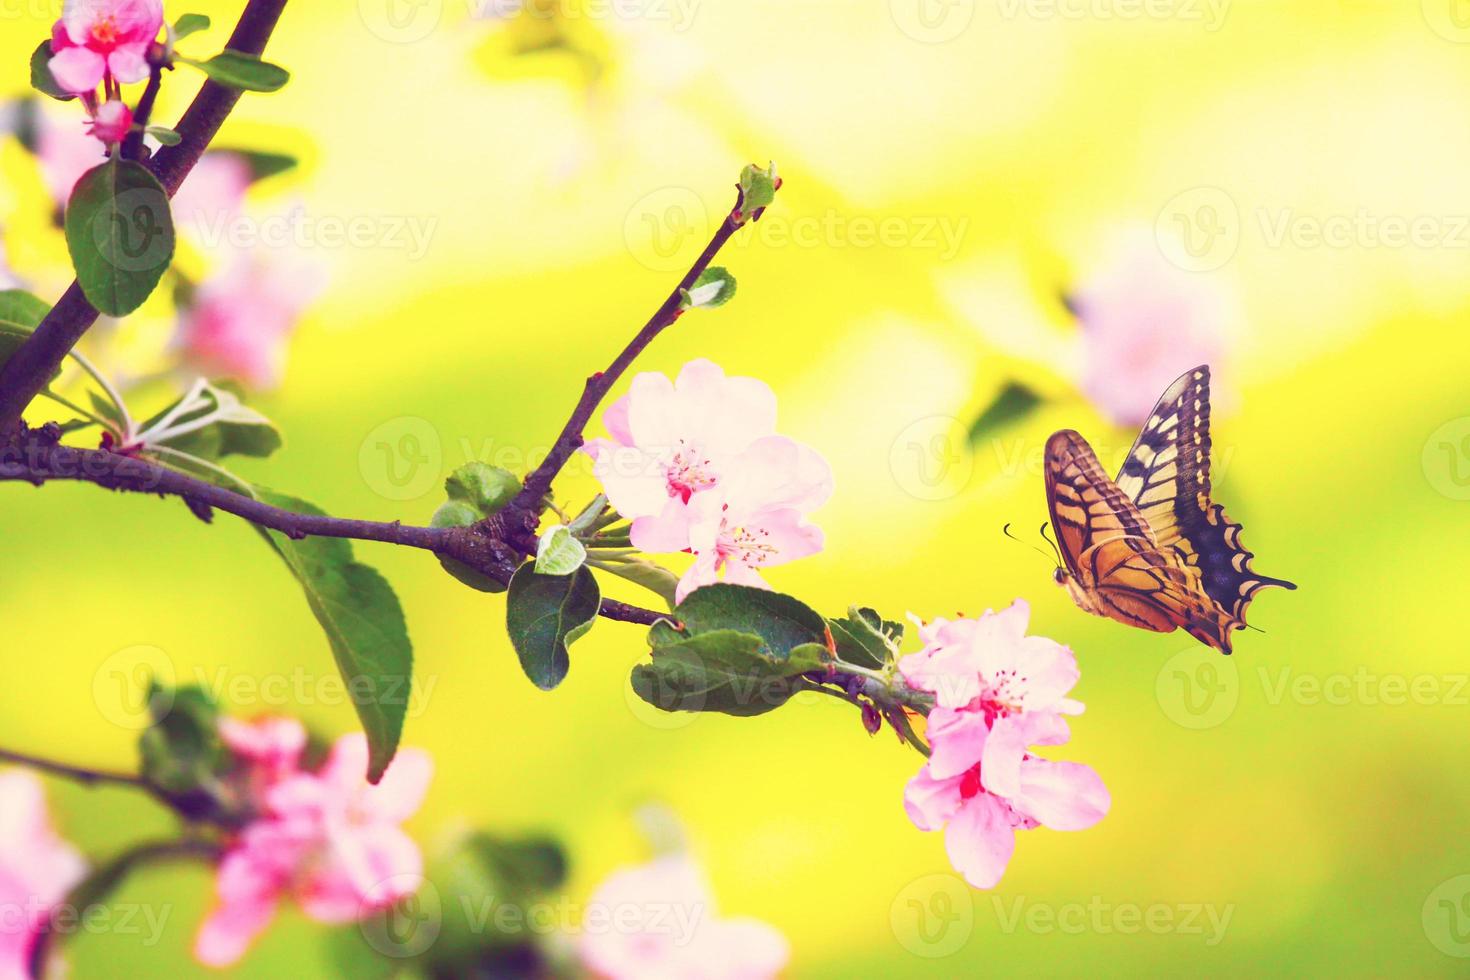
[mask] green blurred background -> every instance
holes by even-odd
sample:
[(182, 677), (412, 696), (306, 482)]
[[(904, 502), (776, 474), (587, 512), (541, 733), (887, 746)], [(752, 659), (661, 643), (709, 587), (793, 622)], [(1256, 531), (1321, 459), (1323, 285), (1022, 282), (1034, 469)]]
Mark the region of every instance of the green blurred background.
[[(268, 53), (295, 74), (283, 93), (244, 98), (224, 141), (302, 154), (304, 169), (254, 193), (318, 219), (363, 219), (382, 233), (371, 245), (304, 248), (329, 281), (294, 343), (285, 385), (257, 403), (286, 430), (287, 449), (246, 474), (351, 517), (427, 522), (445, 474), (471, 457), (514, 466), (554, 438), (588, 371), (601, 367), (657, 304), (729, 205), (740, 165), (775, 158), (786, 181), (775, 208), (721, 258), (741, 280), (733, 305), (680, 321), (639, 364), (671, 373), (695, 355), (767, 380), (780, 396), (783, 430), (828, 455), (839, 493), (820, 513), (828, 550), (770, 575), (775, 585), (832, 614), (855, 602), (931, 616), (1031, 600), (1034, 628), (1078, 652), (1086, 712), (1060, 756), (1092, 764), (1113, 791), (1113, 811), (1091, 832), (1024, 834), (1005, 880), (992, 894), (956, 888), (940, 838), (912, 828), (900, 798), (920, 760), (886, 733), (870, 740), (849, 707), (824, 699), (753, 720), (658, 715), (635, 700), (626, 675), (645, 650), (640, 629), (606, 622), (575, 647), (570, 679), (552, 695), (526, 683), (503, 633), (503, 600), (461, 588), (421, 552), (357, 545), (400, 591), (416, 648), (419, 693), (404, 738), (438, 760), (431, 798), (409, 828), (430, 847), (460, 826), (556, 833), (572, 851), (574, 903), (612, 869), (644, 856), (629, 813), (648, 799), (665, 800), (684, 820), (726, 913), (763, 917), (792, 939), (792, 976), (1307, 972), (1358, 975), (1462, 975), (1470, 943), (1470, 796), (1465, 642), (1456, 615), (1470, 502), (1470, 230), (1469, 22), (1451, 0), (1250, 0), (1246, 2), (697, 0), (562, 6), (559, 21), (475, 17), (467, 0), (292, 4)], [(1102, 448), (1128, 444), (1051, 369), (994, 343), (995, 332), (1066, 331), (1058, 293), (1098, 266), (1120, 229), (1162, 230), (1211, 206), (1225, 234), (1189, 275), (1234, 304), (1216, 424), (1217, 496), (1244, 525), (1259, 568), (1301, 586), (1261, 597), (1230, 661), (1204, 655), (1183, 634), (1149, 635), (1079, 613), (1035, 556), (999, 534), (1045, 517), (1037, 453), (1053, 428), (1076, 427)], [(0, 689), (0, 745), (90, 765), (123, 769), (135, 758), (123, 681), (162, 656), (177, 678), (215, 683), (231, 712), (292, 711), (326, 735), (352, 730), (351, 706), (325, 694), (274, 702), (262, 678), (331, 682), (332, 658), (296, 586), (239, 520), (200, 524), (179, 503), (63, 485), (5, 486), (0, 624), (10, 681)], [(212, 885), (205, 870), (139, 874), (116, 899), (169, 910), (160, 942), (114, 931), (71, 941), (74, 976), (206, 974), (187, 953)], [(34, 165), (11, 140), (0, 155), (0, 199), (11, 263), (49, 299), (64, 285), (64, 246), (48, 226)], [(169, 830), (170, 816), (134, 794), (51, 784), (63, 831), (94, 856)], [(333, 970), (326, 930), (289, 911), (232, 976), (318, 975)], [(1057, 398), (1022, 424), (967, 449), (967, 422), (1013, 377)], [(60, 4), (0, 6), (6, 90), (25, 91), (25, 62)], [(104, 352), (144, 362), (172, 327), (160, 302), (123, 325)], [(1355, 229), (1335, 245), (1273, 234), (1282, 217)], [(215, 16), (195, 50), (223, 43), (239, 3), (169, 4)], [(1420, 221), (1429, 237), (1406, 244), (1365, 229), (1358, 217)], [(160, 122), (177, 118), (198, 77), (179, 71), (165, 88)], [(432, 230), (424, 250), (409, 249), (388, 230), (402, 220)], [(576, 503), (593, 489), (583, 468), (560, 495)]]

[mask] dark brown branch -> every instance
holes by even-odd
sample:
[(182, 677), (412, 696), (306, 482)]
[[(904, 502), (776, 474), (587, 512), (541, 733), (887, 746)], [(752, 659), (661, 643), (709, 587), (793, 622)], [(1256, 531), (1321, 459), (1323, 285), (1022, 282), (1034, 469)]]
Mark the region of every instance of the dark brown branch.
[(127, 134), (121, 149), (123, 159), (138, 160), (142, 155), (145, 132), (150, 121), (162, 81), (162, 66), (156, 63), (150, 65), (150, 73), (148, 82), (133, 114), (133, 129)]
[(0, 761), (25, 766), (45, 773), (62, 777), (90, 786), (101, 785), (120, 785), (147, 791), (152, 790), (141, 777), (135, 775), (95, 770), (66, 764), (0, 748)]
[(737, 200), (736, 206), (715, 232), (711, 240), (679, 283), (645, 325), (605, 370), (592, 375), (586, 381), (580, 399), (544, 461), (525, 479), (523, 488), (511, 505), (524, 513), (540, 515), (553, 480), (584, 441), (583, 432), (597, 407), (634, 361), (662, 331), (680, 318), (682, 296), (708, 267), (723, 246), (747, 220), (740, 213), (741, 202)]
[[(16, 431), (22, 413), (55, 373), (65, 357), (97, 319), (98, 311), (87, 301), (78, 283), (74, 281), (31, 336), (0, 369), (0, 439)], [(240, 97), (240, 92), (207, 80), (176, 128), (181, 138), (179, 145), (162, 149), (148, 165), (171, 197), (201, 156)], [(228, 45), (231, 49), (257, 55), (263, 51), (287, 0), (249, 0)]]
[[(139, 458), (103, 450), (91, 450), (59, 445), (44, 429), (27, 435), (20, 447), (0, 449), (0, 481), (24, 481), (39, 485), (52, 480), (69, 480), (93, 483), (106, 489), (181, 497), (195, 514), (207, 518), (215, 508), (295, 539), (318, 536), (381, 542), (424, 549), (461, 562), (506, 585), (524, 558), (522, 551), (485, 532), (482, 526), (436, 528), (296, 513)], [(666, 615), (606, 599), (600, 612), (608, 619), (650, 625)]]

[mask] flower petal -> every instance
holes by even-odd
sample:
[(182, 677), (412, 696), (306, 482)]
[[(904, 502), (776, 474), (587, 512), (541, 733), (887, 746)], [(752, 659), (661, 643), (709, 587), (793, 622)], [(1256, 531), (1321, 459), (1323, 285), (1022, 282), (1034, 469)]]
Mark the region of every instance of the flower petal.
[(990, 888), (998, 884), (1014, 851), (1015, 835), (1005, 805), (995, 797), (984, 792), (968, 800), (944, 831), (946, 850), (952, 864), (973, 887)]
[(912, 822), (922, 831), (932, 831), (940, 829), (958, 812), (963, 802), (960, 786), (962, 778), (935, 779), (926, 764), (906, 785), (904, 799), (905, 810)]
[(960, 775), (979, 763), (984, 755), (988, 760), (987, 741), (989, 729), (983, 713), (936, 707), (930, 713), (926, 730), (932, 747), (928, 768), (931, 776), (937, 779), (946, 779)]
[(53, 55), (48, 64), (53, 77), (61, 88), (73, 94), (85, 94), (94, 91), (101, 82), (106, 70), (106, 62), (103, 56), (85, 47), (75, 46), (65, 49)]
[(1110, 809), (1110, 795), (1099, 776), (1089, 767), (1075, 762), (1054, 762), (1032, 757), (1021, 764), (1019, 792), (1015, 800), (1016, 808), (1052, 829), (1067, 831), (1083, 830), (1096, 824)]

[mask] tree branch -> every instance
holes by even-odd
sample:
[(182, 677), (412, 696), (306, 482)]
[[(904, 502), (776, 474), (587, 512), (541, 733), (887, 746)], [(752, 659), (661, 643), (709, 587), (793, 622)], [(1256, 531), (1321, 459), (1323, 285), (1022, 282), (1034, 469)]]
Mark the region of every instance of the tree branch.
[[(99, 313), (86, 299), (78, 283), (74, 281), (29, 338), (0, 369), (0, 439), (16, 431), (24, 409), (46, 385), (67, 354), (95, 322)], [(207, 80), (176, 128), (181, 138), (179, 145), (162, 149), (148, 165), (171, 197), (205, 151), (242, 93)], [(261, 55), (287, 0), (249, 0), (227, 47), (241, 52)]]
[(140, 776), (95, 770), (70, 765), (0, 748), (0, 761), (28, 767), (90, 786), (101, 785), (121, 785), (136, 789), (152, 790)]
[[(181, 497), (194, 513), (209, 521), (213, 509), (230, 513), (294, 539), (319, 536), (382, 542), (427, 550), (461, 562), (506, 585), (524, 558), (524, 553), (479, 526), (436, 528), (296, 513), (131, 455), (59, 445), (45, 429), (30, 433), (18, 448), (0, 448), (0, 481), (26, 481), (38, 486), (50, 480), (69, 480), (92, 483), (107, 489)], [(615, 601), (604, 600), (599, 614), (611, 620), (651, 625), (668, 615)]]
[(736, 205), (717, 229), (710, 241), (683, 278), (644, 326), (605, 370), (592, 375), (586, 380), (583, 392), (570, 417), (543, 462), (525, 480), (522, 489), (510, 506), (530, 514), (539, 515), (553, 480), (584, 441), (583, 431), (600, 403), (634, 361), (660, 333), (680, 317), (682, 293), (691, 288), (728, 240), (750, 219), (758, 219), (759, 215), (745, 216), (741, 214), (742, 200), (737, 199)]

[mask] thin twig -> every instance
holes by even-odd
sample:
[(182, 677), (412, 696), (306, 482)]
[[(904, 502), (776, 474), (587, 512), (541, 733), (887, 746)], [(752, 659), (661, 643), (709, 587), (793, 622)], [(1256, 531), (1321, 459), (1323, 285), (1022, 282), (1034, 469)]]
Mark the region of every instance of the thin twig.
[(0, 761), (24, 766), (90, 786), (97, 785), (122, 785), (151, 792), (151, 787), (138, 775), (97, 770), (67, 764), (5, 749), (0, 749)]

